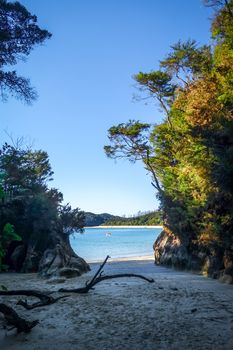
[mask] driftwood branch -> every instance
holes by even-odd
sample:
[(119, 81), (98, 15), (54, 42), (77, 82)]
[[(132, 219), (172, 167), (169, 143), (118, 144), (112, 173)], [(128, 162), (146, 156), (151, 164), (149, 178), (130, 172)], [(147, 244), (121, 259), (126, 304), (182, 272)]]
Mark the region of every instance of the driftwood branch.
[(107, 261), (109, 257), (108, 255), (90, 282), (87, 282), (85, 287), (78, 288), (74, 289), (67, 289), (63, 288), (59, 289), (59, 292), (67, 292), (80, 293), (80, 294), (89, 292), (89, 290), (93, 289), (93, 286), (100, 282), (105, 280), (110, 279), (125, 277), (134, 277), (143, 279), (150, 283), (153, 283), (154, 281), (153, 279), (149, 279), (141, 275), (137, 274), (123, 274), (107, 275), (103, 276), (102, 274), (103, 272), (102, 270)]
[(50, 297), (47, 299), (42, 300), (38, 302), (32, 303), (34, 304), (28, 304), (28, 302), (27, 301), (19, 300), (17, 303), (17, 305), (21, 305), (22, 306), (28, 310), (30, 310), (38, 307), (42, 307), (48, 305), (50, 305), (56, 302), (61, 299), (69, 297), (69, 295), (65, 295), (56, 298)]
[(14, 326), (12, 327), (16, 328), (18, 333), (23, 332), (27, 333), (31, 331), (32, 328), (36, 326), (39, 322), (38, 320), (30, 321), (24, 319), (19, 316), (14, 309), (2, 303), (0, 303), (0, 312), (4, 314), (5, 319), (9, 325)]
[(101, 275), (103, 268), (107, 261), (110, 257), (111, 256), (107, 255), (104, 261), (100, 266), (96, 273), (92, 279), (89, 283), (90, 285), (94, 283), (93, 282), (97, 279), (96, 278)]
[(83, 293), (89, 293), (87, 292), (91, 289), (94, 289), (93, 286), (102, 281), (109, 279), (119, 278), (126, 277), (133, 277), (140, 278), (150, 283), (154, 283), (154, 279), (149, 279), (141, 275), (135, 274), (116, 274), (114, 275), (108, 275), (102, 276), (102, 275), (96, 278), (91, 284), (89, 283), (84, 287), (73, 289), (67, 289), (63, 288), (58, 291), (61, 292), (69, 292), (82, 294)]
[[(39, 301), (29, 305), (27, 301), (19, 300), (17, 304), (22, 306), (28, 310), (52, 304), (63, 298), (69, 297), (69, 295), (66, 295), (55, 298), (51, 296), (52, 292), (41, 292), (33, 290), (13, 290), (9, 291), (0, 291), (0, 296), (21, 295), (39, 298)], [(154, 280), (138, 274), (127, 274), (103, 275), (103, 268), (107, 261), (111, 257), (107, 256), (91, 280), (91, 281), (86, 283), (85, 287), (78, 288), (72, 289), (68, 289), (62, 288), (58, 290), (58, 292), (71, 293), (69, 292), (82, 294), (83, 293), (88, 293), (96, 284), (108, 279), (112, 279), (126, 277), (133, 277), (140, 278), (150, 283), (154, 283)]]
[(96, 279), (94, 284), (96, 284), (104, 280), (117, 278), (126, 277), (133, 277), (140, 278), (150, 283), (154, 283), (154, 279), (150, 279), (142, 275), (136, 274), (115, 274), (113, 275), (109, 275), (101, 276)]
[(44, 306), (49, 305), (54, 303), (60, 299), (67, 297), (68, 297), (68, 295), (62, 296), (55, 298), (48, 294), (51, 294), (51, 292), (44, 292), (44, 293), (33, 290), (13, 290), (9, 291), (0, 291), (0, 296), (20, 295), (36, 297), (41, 301), (30, 304), (29, 305), (27, 301), (19, 300), (17, 304), (22, 306), (28, 310), (34, 309), (35, 308)]

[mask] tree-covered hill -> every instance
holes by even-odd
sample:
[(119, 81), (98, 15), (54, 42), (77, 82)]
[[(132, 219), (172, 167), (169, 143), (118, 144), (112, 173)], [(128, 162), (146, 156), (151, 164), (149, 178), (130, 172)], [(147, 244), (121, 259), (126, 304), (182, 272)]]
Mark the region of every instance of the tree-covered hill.
[(96, 214), (89, 212), (85, 212), (85, 226), (89, 226), (87, 227), (94, 226), (98, 226), (106, 223), (107, 221), (116, 219), (121, 217), (118, 217), (107, 213), (97, 214)]
[(155, 211), (149, 213), (137, 215), (138, 216), (131, 217), (125, 218), (127, 217), (115, 217), (111, 218), (105, 222), (104, 221), (104, 225), (115, 226), (127, 225), (131, 226), (146, 226), (161, 225), (162, 223), (162, 215), (160, 211)]
[(89, 212), (85, 212), (85, 226), (91, 227), (92, 226), (99, 226), (104, 225), (109, 226), (132, 225), (141, 225), (145, 226), (160, 225), (162, 224), (162, 213), (159, 211), (155, 211), (148, 213), (140, 214), (130, 217), (126, 217), (116, 216), (106, 213), (100, 214), (96, 214)]

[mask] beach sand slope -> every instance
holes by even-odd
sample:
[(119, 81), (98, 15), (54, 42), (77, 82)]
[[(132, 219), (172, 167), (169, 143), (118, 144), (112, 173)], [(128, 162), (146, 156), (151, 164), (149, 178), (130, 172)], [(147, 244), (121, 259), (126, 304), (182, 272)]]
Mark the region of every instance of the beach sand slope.
[[(132, 278), (123, 278), (105, 281), (97, 284), (95, 290), (91, 291), (86, 295), (79, 295), (71, 294), (71, 296), (52, 305), (28, 311), (19, 306), (14, 306), (18, 313), (30, 320), (39, 319), (40, 323), (28, 334), (18, 334), (14, 331), (7, 331), (3, 329), (3, 317), (0, 313), (0, 350), (64, 350), (68, 349), (91, 350), (117, 349), (122, 350), (151, 350), (156, 349), (187, 350), (233, 350), (233, 285), (222, 285), (217, 281), (200, 276), (155, 266), (152, 260), (140, 261), (108, 262), (104, 269), (105, 274), (124, 273), (138, 273), (155, 279), (155, 283), (150, 284), (140, 279)], [(34, 274), (0, 274), (0, 283), (10, 289), (23, 289), (56, 290), (62, 287), (72, 287), (83, 286), (94, 274), (100, 264), (91, 264), (92, 271), (78, 278), (68, 280), (61, 284), (53, 283), (40, 279)], [(21, 297), (1, 297), (1, 301), (13, 306)]]

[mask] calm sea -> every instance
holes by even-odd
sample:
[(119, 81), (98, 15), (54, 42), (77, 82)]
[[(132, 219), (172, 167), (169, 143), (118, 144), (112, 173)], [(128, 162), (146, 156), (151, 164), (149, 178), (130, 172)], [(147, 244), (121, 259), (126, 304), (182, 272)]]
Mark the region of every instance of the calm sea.
[(72, 247), (76, 253), (88, 262), (97, 261), (103, 261), (108, 254), (112, 258), (120, 258), (137, 257), (149, 255), (153, 255), (153, 244), (161, 231), (161, 228), (113, 228), (109, 229), (105, 228), (87, 228), (83, 234), (76, 234), (70, 239)]

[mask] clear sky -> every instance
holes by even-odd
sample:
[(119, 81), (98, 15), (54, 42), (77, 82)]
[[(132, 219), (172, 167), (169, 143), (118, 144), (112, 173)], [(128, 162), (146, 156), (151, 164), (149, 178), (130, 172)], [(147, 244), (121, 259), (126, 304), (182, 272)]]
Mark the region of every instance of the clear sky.
[(1, 123), (0, 134), (1, 140), (9, 140), (5, 132), (9, 133), (15, 138), (23, 136), (36, 149), (47, 150), (55, 174), (52, 186), (57, 188), (63, 192), (65, 202), (70, 202), (72, 206), (97, 213), (106, 213), (131, 215), (140, 211), (155, 210), (158, 206), (153, 188), (150, 183), (150, 177), (143, 168), (142, 164), (131, 164), (126, 161), (120, 161), (116, 163), (105, 156), (103, 146), (108, 143), (107, 130), (113, 125), (133, 119), (138, 119), (145, 122), (158, 123), (162, 117), (153, 101), (147, 105), (142, 102), (133, 102), (133, 95), (138, 93), (131, 75), (142, 71), (147, 72), (158, 68), (158, 63), (169, 51), (169, 47), (179, 40), (195, 39), (201, 44), (210, 42), (210, 9), (203, 7), (201, 0), (44, 0), (20, 0), (32, 14), (37, 14), (40, 26), (50, 31), (54, 35), (42, 46), (37, 46), (28, 58), (27, 62), (18, 64), (16, 68), (18, 72), (29, 78), (38, 91), (39, 99), (30, 107), (12, 98), (6, 103), (1, 103)]

